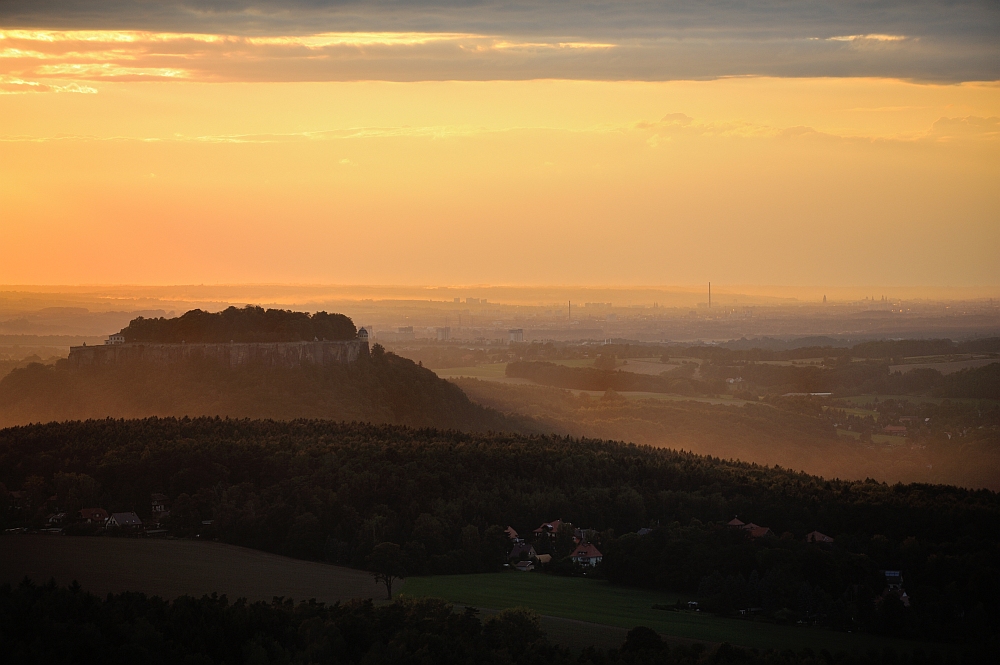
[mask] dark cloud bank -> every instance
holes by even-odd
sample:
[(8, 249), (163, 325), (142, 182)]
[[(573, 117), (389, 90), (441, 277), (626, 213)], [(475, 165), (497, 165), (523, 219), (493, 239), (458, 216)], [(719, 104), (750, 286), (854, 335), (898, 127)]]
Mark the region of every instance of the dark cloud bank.
[[(586, 41), (615, 43), (616, 49), (555, 57), (544, 55), (507, 62), (490, 71), (457, 59), (454, 68), (436, 61), (425, 74), (426, 78), (513, 78), (566, 77), (600, 79), (647, 79), (702, 78), (737, 75), (814, 76), (887, 76), (946, 82), (1000, 79), (1000, 2), (817, 0), (739, 0), (698, 2), (608, 1), (418, 1), (224, 0), (212, 2), (188, 0), (145, 1), (141, 0), (0, 0), (0, 26), (5, 28), (116, 29), (256, 35), (290, 35), (356, 31), (415, 31), (472, 33), (524, 41)], [(405, 78), (415, 77), (412, 64)]]

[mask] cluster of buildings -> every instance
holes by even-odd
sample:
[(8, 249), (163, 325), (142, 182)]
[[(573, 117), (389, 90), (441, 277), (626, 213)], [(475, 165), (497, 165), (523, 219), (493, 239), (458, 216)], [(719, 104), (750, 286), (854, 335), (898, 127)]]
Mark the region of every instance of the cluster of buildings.
[[(753, 522), (747, 523), (742, 522), (738, 517), (733, 517), (735, 518), (727, 523), (728, 527), (745, 531), (749, 537), (753, 539), (774, 536), (774, 532), (768, 527), (755, 524)], [(830, 545), (834, 542), (833, 538), (815, 530), (805, 536), (806, 543), (814, 543), (826, 545)]]
[[(595, 545), (588, 541), (586, 530), (574, 527), (571, 523), (556, 520), (543, 523), (532, 532), (535, 542), (545, 543), (548, 550), (554, 546), (559, 531), (564, 526), (572, 529), (574, 546), (569, 556), (572, 562), (584, 568), (593, 568), (602, 561), (603, 555)], [(531, 572), (536, 566), (550, 563), (553, 556), (549, 554), (538, 554), (534, 546), (519, 536), (514, 528), (509, 526), (505, 531), (512, 544), (508, 559), (516, 570), (523, 572)]]
[[(75, 524), (95, 525), (106, 530), (124, 533), (154, 535), (165, 531), (160, 529), (160, 522), (170, 515), (168, 496), (158, 493), (152, 493), (150, 503), (150, 515), (145, 524), (135, 511), (108, 513), (105, 509), (97, 507), (79, 509), (74, 515), (64, 511), (59, 511), (49, 514), (46, 519), (46, 527), (44, 531), (51, 533), (60, 533), (68, 526)], [(10, 499), (15, 508), (24, 499), (23, 492), (10, 492)], [(50, 500), (56, 502), (58, 497), (53, 496)]]

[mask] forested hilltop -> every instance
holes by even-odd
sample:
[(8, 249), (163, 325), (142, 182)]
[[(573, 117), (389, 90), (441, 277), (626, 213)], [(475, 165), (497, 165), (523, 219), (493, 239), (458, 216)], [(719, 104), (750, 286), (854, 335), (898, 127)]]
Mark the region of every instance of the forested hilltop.
[(175, 318), (136, 318), (120, 331), (127, 342), (194, 343), (260, 342), (288, 342), (322, 340), (348, 340), (357, 337), (357, 330), (352, 320), (343, 314), (331, 314), (321, 311), (314, 314), (247, 305), (243, 308), (230, 307), (218, 313), (211, 313), (196, 309)]
[(484, 431), (506, 429), (525, 430), (528, 421), (504, 416), (488, 408), (473, 404), (459, 388), (409, 360), (387, 353), (376, 344), (370, 357), (364, 356), (350, 365), (307, 366), (296, 368), (277, 368), (250, 366), (231, 369), (208, 360), (165, 365), (138, 362), (119, 365), (73, 367), (63, 360), (50, 367), (37, 364), (14, 370), (0, 381), (0, 427), (46, 421), (111, 417), (134, 418), (153, 416), (222, 416), (284, 419), (317, 418)]
[[(56, 423), (0, 430), (0, 507), (4, 528), (41, 524), (56, 508), (66, 512), (98, 506), (110, 511), (135, 509), (148, 518), (151, 492), (165, 494), (173, 505), (164, 525), (177, 535), (195, 535), (310, 559), (365, 566), (376, 545), (392, 542), (408, 575), (500, 570), (510, 549), (506, 526), (528, 535), (539, 523), (560, 519), (579, 527), (605, 556), (595, 573), (617, 583), (683, 592), (721, 614), (752, 606), (779, 621), (802, 620), (839, 628), (944, 640), (982, 641), (1000, 631), (1000, 498), (996, 493), (930, 485), (897, 485), (829, 480), (787, 470), (606, 441), (503, 434), (487, 435), (317, 421), (274, 422), (209, 419), (150, 419)], [(571, 575), (578, 570), (566, 557), (573, 547), (573, 526), (535, 540), (535, 547), (554, 555), (553, 569)], [(886, 590), (885, 569), (902, 570), (909, 606)], [(752, 539), (746, 530), (725, 526), (733, 516), (770, 528), (770, 535)], [(806, 542), (806, 535), (817, 530), (835, 539), (829, 546)]]

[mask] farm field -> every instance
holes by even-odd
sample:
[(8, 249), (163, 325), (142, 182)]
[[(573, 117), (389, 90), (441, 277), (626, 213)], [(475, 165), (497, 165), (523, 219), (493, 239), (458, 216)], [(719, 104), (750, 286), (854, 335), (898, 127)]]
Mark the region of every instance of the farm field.
[[(873, 443), (884, 444), (903, 444), (906, 442), (906, 438), (889, 435), (879, 434), (871, 434), (871, 440)], [(846, 430), (838, 427), (836, 431), (839, 436), (849, 437), (856, 440), (860, 438), (861, 433), (856, 431)]]
[[(457, 379), (470, 378), (501, 383), (513, 384), (536, 385), (528, 379), (512, 378), (505, 377), (506, 363), (497, 363), (475, 366), (432, 370), (442, 379)], [(622, 391), (618, 393), (621, 397), (630, 400), (652, 399), (670, 401), (691, 401), (715, 404), (742, 406), (746, 401), (726, 396), (712, 397), (703, 397), (666, 393)], [(574, 395), (585, 393), (593, 397), (601, 397), (604, 393), (599, 391), (570, 390)], [(593, 360), (582, 360), (556, 361), (557, 364), (580, 363), (587, 363), (579, 366), (592, 366)]]
[(384, 588), (376, 586), (370, 574), (363, 571), (294, 559), (246, 548), (218, 543), (182, 540), (26, 535), (0, 535), (0, 583), (18, 584), (26, 575), (39, 584), (52, 578), (64, 585), (76, 580), (87, 591), (100, 595), (111, 592), (138, 591), (170, 599), (183, 595), (226, 594), (230, 599), (269, 600), (278, 595), (298, 601), (312, 598), (328, 603), (355, 598), (384, 598)]
[(984, 404), (997, 404), (1000, 400), (994, 400), (971, 398), (949, 398), (907, 395), (874, 395), (872, 394), (833, 398), (832, 402), (842, 405), (863, 406), (876, 401), (883, 402), (887, 400), (893, 400), (901, 402), (928, 403), (939, 405), (946, 400), (952, 403), (973, 405)]
[(673, 605), (680, 597), (675, 594), (625, 588), (597, 580), (512, 572), (505, 573), (408, 578), (404, 592), (408, 595), (438, 597), (457, 604), (496, 609), (519, 606), (531, 608), (543, 615), (630, 629), (638, 625), (648, 626), (668, 638), (682, 638), (715, 643), (727, 642), (737, 645), (755, 648), (827, 649), (831, 651), (865, 652), (872, 648), (892, 647), (898, 650), (912, 650), (918, 643), (861, 634), (850, 634), (807, 627), (789, 626), (719, 617), (692, 611), (673, 611), (652, 609), (653, 604)]
[(483, 380), (498, 381), (508, 383), (531, 383), (524, 379), (508, 379), (505, 375), (506, 363), (494, 363), (474, 366), (440, 369), (432, 370), (441, 378), (447, 379), (454, 378), (475, 378)]
[[(621, 397), (627, 400), (643, 400), (650, 399), (655, 400), (685, 402), (698, 402), (719, 405), (744, 406), (748, 401), (728, 396), (702, 397), (669, 393), (663, 393), (632, 391), (623, 391), (616, 393)], [(569, 390), (575, 395), (583, 393), (596, 398), (601, 398), (605, 394), (599, 391)]]
[(1000, 358), (985, 358), (951, 361), (947, 360), (919, 362), (912, 362), (919, 359), (911, 359), (907, 358), (903, 364), (890, 366), (890, 372), (901, 372), (903, 373), (917, 369), (934, 369), (945, 375), (969, 368), (977, 368), (995, 363), (1000, 362)]

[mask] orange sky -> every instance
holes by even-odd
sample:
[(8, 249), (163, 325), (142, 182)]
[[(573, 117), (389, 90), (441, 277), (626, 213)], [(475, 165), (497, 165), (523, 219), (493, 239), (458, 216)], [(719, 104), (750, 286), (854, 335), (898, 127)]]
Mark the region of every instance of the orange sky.
[[(929, 84), (882, 78), (718, 78), (700, 81), (303, 81), (247, 73), (300, 71), (312, 48), (342, 48), (345, 37), (300, 37), (294, 42), (127, 33), (6, 33), (0, 44), (0, 142), (0, 283), (183, 283), (238, 282), (578, 284), (696, 284), (712, 281), (746, 284), (1000, 286), (1000, 85), (992, 83)], [(490, 52), (524, 51), (608, 50), (597, 42), (516, 43), (473, 35), (407, 35), (372, 36), (352, 53), (374, 62), (414, 46)]]

